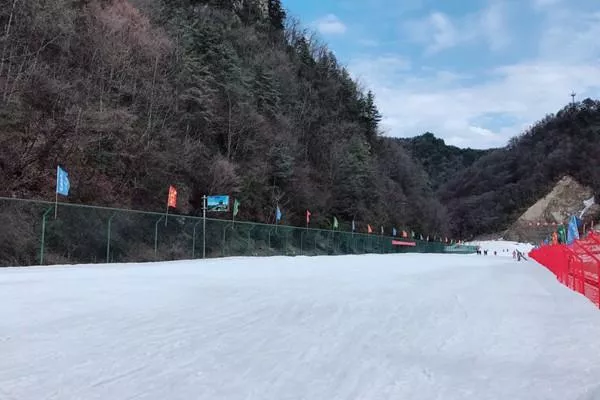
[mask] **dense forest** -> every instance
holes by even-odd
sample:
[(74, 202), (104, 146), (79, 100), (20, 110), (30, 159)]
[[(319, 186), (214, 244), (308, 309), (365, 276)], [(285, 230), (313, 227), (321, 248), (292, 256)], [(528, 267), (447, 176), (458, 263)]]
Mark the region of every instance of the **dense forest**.
[(184, 0), (0, 0), (0, 24), (3, 34), (0, 44), (0, 194), (4, 196), (53, 199), (56, 165), (62, 165), (71, 173), (70, 202), (156, 210), (163, 209), (169, 184), (178, 186), (181, 214), (198, 214), (203, 194), (230, 194), (241, 200), (239, 219), (272, 222), (276, 203), (284, 210), (283, 223), (303, 225), (305, 209), (311, 209), (316, 225), (327, 226), (334, 214), (346, 228), (353, 217), (362, 230), (367, 224), (406, 227), (425, 233), (445, 233), (449, 227), (444, 207), (438, 201), (423, 168), (398, 141), (380, 137), (380, 117), (373, 94), (360, 87), (327, 47), (287, 16), (280, 1)]
[(521, 135), (512, 139), (507, 147), (496, 150), (480, 158), (471, 166), (460, 172), (438, 190), (438, 197), (448, 208), (453, 233), (457, 235), (473, 235), (500, 231), (516, 220), (525, 210), (550, 191), (556, 182), (565, 175), (571, 175), (580, 183), (590, 187), (597, 193), (600, 189), (600, 171), (595, 163), (600, 157), (600, 102), (587, 99), (582, 102), (567, 106), (553, 115), (548, 115)]
[(198, 215), (203, 194), (229, 194), (241, 200), (239, 219), (272, 223), (276, 204), (282, 208), (284, 224), (303, 225), (305, 210), (310, 208), (315, 226), (328, 227), (336, 215), (343, 230), (355, 219), (361, 231), (367, 225), (406, 228), (434, 236), (451, 233), (455, 239), (502, 230), (566, 173), (583, 183), (600, 189), (600, 175), (593, 162), (600, 154), (600, 114), (598, 102), (587, 100), (548, 116), (502, 149), (483, 151), (450, 147), (430, 133), (410, 139), (382, 138), (375, 94), (362, 88), (323, 43), (287, 15), (280, 0), (0, 0), (0, 196), (53, 199), (56, 165), (65, 166), (71, 176), (70, 202), (158, 211), (164, 208), (168, 186), (177, 185), (180, 201), (177, 213)]
[(431, 187), (436, 190), (445, 183), (452, 179), (457, 173), (470, 166), (481, 157), (492, 152), (494, 150), (479, 150), (467, 148), (467, 149), (460, 148), (446, 144), (443, 139), (436, 138), (433, 133), (427, 132), (425, 134), (411, 138), (396, 139), (410, 152), (414, 159), (421, 163), (430, 179)]

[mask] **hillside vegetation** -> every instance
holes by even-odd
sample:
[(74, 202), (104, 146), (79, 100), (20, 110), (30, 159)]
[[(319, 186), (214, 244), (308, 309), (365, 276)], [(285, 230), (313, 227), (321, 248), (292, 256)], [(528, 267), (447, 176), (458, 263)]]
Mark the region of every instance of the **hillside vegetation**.
[(415, 159), (422, 164), (430, 179), (431, 186), (435, 190), (453, 178), (455, 174), (470, 166), (481, 157), (492, 152), (492, 150), (478, 150), (469, 148), (465, 149), (450, 145), (446, 145), (443, 139), (436, 138), (433, 133), (428, 132), (424, 134), (412, 138), (398, 139), (403, 146), (408, 149)]
[(288, 16), (279, 0), (0, 0), (0, 169), (0, 195), (23, 198), (54, 199), (56, 165), (63, 165), (71, 175), (70, 202), (163, 211), (168, 187), (173, 183), (179, 190), (178, 213), (199, 215), (203, 194), (229, 194), (242, 201), (238, 219), (273, 223), (276, 204), (283, 210), (283, 224), (304, 226), (306, 209), (311, 209), (313, 227), (330, 227), (333, 215), (346, 230), (354, 218), (361, 232), (367, 225), (410, 229), (426, 235), (462, 238), (504, 230), (525, 210), (546, 193), (566, 174), (597, 191), (600, 187), (600, 170), (594, 166), (600, 155), (600, 105), (590, 99), (548, 116), (502, 149), (483, 151), (450, 147), (430, 133), (409, 140), (380, 137), (380, 117), (374, 94), (361, 88), (326, 46)]
[(441, 201), (448, 207), (453, 233), (461, 236), (501, 231), (514, 221), (529, 207), (548, 193), (563, 176), (570, 175), (583, 185), (588, 186), (597, 194), (600, 189), (600, 170), (597, 166), (597, 161), (600, 157), (600, 102), (588, 99), (583, 102), (565, 107), (555, 115), (549, 115), (518, 137), (511, 140), (508, 146), (481, 157), (473, 165), (457, 174), (446, 184), (442, 186), (438, 192)]
[(279, 0), (265, 2), (212, 0), (0, 0), (0, 26), (4, 32), (0, 44), (0, 194), (13, 197), (53, 199), (56, 165), (61, 164), (70, 172), (72, 192), (68, 201), (162, 211), (170, 183), (178, 186), (181, 213), (198, 214), (203, 194), (231, 194), (241, 200), (239, 219), (273, 223), (275, 205), (279, 204), (284, 214), (284, 223), (303, 225), (305, 209), (311, 209), (316, 225), (330, 226), (331, 216), (336, 215), (345, 229), (354, 217), (362, 231), (367, 224), (402, 227), (429, 234), (444, 233), (448, 227), (444, 208), (435, 197), (425, 171), (397, 141), (379, 137), (379, 115), (373, 94), (362, 90), (330, 51), (294, 20), (288, 19)]

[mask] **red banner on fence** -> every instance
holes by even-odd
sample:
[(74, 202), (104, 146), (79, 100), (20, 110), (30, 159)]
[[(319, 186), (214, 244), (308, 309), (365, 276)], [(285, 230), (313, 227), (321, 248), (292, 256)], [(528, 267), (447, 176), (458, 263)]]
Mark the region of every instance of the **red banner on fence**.
[(396, 240), (392, 240), (392, 245), (395, 246), (403, 246), (414, 247), (416, 246), (416, 242), (408, 242)]

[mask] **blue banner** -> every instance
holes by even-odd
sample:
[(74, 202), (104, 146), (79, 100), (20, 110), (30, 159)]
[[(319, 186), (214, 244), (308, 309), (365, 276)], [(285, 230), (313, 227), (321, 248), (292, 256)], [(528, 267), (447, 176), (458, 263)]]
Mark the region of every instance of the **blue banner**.
[(229, 209), (229, 195), (219, 195), (217, 196), (207, 196), (207, 211), (216, 212), (227, 212)]
[(578, 219), (576, 216), (572, 216), (569, 221), (567, 232), (567, 244), (572, 244), (574, 241), (579, 239), (578, 224)]
[(57, 193), (64, 196), (68, 196), (70, 188), (70, 184), (67, 172), (59, 166), (57, 168), (57, 178), (56, 193)]
[(280, 206), (277, 206), (276, 213), (276, 220), (279, 221), (280, 221), (282, 217), (282, 213), (279, 207)]

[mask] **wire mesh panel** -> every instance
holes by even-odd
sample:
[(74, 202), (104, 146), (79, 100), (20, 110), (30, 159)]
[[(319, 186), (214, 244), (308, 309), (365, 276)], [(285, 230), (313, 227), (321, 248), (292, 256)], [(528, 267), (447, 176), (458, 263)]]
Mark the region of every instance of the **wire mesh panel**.
[(6, 266), (15, 265), (31, 265), (40, 263), (40, 237), (42, 230), (42, 218), (44, 214), (52, 212), (53, 208), (48, 204), (25, 201), (8, 200), (0, 200), (0, 265)]
[(393, 245), (400, 239), (379, 235), (266, 224), (189, 216), (90, 206), (62, 203), (55, 204), (50, 202), (0, 198), (0, 266), (17, 265), (130, 262), (158, 261), (239, 256), (308, 256), (375, 253), (444, 252), (445, 246), (441, 243), (413, 241), (410, 247)]

